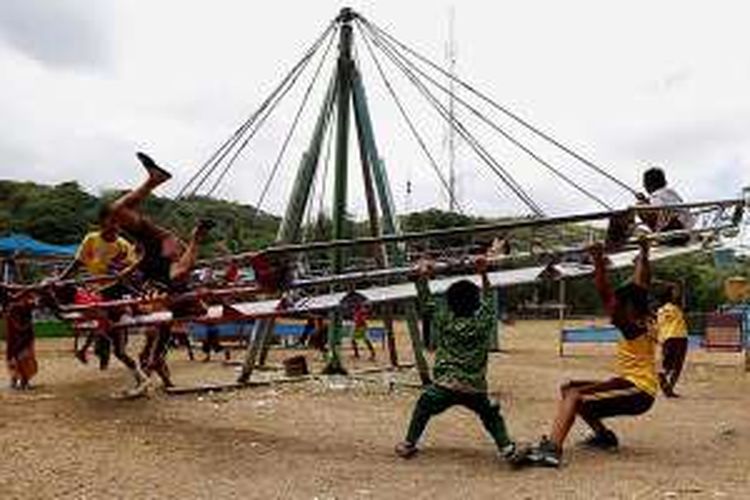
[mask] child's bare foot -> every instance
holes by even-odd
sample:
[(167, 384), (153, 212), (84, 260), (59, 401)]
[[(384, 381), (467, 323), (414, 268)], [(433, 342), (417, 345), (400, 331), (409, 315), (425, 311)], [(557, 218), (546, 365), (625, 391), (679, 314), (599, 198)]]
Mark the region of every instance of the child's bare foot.
[(138, 159), (147, 171), (151, 180), (155, 185), (159, 185), (172, 178), (172, 174), (162, 168), (148, 155), (142, 152), (137, 152), (136, 155)]

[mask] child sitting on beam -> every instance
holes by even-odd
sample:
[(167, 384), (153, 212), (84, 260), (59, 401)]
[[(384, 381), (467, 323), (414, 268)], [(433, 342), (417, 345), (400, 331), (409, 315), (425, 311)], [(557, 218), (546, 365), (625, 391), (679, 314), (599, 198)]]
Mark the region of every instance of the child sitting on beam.
[[(640, 194), (636, 197), (640, 205), (662, 206), (676, 205), (684, 203), (683, 198), (673, 189), (667, 185), (666, 177), (663, 170), (657, 167), (653, 167), (646, 170), (643, 175), (643, 186), (648, 195)], [(695, 224), (694, 218), (688, 209), (683, 208), (671, 209), (649, 211), (639, 213), (639, 217), (653, 232), (661, 232), (685, 230), (691, 230)], [(683, 245), (689, 242), (690, 234), (679, 234), (668, 238), (667, 243), (674, 245)]]

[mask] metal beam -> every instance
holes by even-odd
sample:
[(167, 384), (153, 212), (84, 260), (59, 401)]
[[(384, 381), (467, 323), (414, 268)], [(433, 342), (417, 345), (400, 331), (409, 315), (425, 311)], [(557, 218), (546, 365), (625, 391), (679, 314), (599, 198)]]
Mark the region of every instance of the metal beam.
[[(360, 74), (355, 70), (352, 74), (352, 91), (356, 118), (360, 140), (360, 147), (365, 150), (369, 164), (372, 168), (378, 194), (383, 217), (383, 229), (385, 234), (397, 236), (400, 231), (395, 213), (395, 208), (385, 168), (378, 152), (364, 87)], [(408, 330), (414, 354), (415, 361), (423, 384), (430, 384), (430, 370), (425, 357), (416, 308), (414, 304), (410, 303), (406, 310)], [(406, 260), (404, 254), (395, 244), (390, 244), (386, 253), (387, 261), (402, 267)], [(395, 340), (389, 337), (389, 346), (395, 347)]]
[[(337, 76), (335, 72), (330, 82), (314, 130), (310, 144), (300, 163), (285, 214), (278, 231), (276, 241), (282, 244), (290, 244), (299, 243), (301, 236), (301, 226), (318, 166), (326, 129), (332, 113), (333, 98), (336, 88)], [(248, 383), (260, 354), (264, 351), (270, 339), (275, 323), (274, 317), (263, 320), (259, 320), (254, 329), (254, 334), (248, 346), (241, 373), (238, 378), (238, 383)]]
[[(621, 210), (596, 212), (541, 218), (532, 218), (509, 220), (495, 223), (407, 233), (385, 234), (378, 238), (363, 238), (317, 242), (295, 245), (272, 246), (262, 251), (266, 254), (279, 254), (330, 250), (336, 248), (348, 248), (383, 243), (394, 243), (435, 238), (435, 239), (458, 236), (465, 236), (497, 232), (507, 232), (512, 230), (538, 228), (608, 219), (613, 216), (625, 214), (631, 211), (635, 213), (669, 209), (692, 209), (712, 207), (721, 208), (740, 206), (744, 204), (744, 200), (740, 199), (721, 200), (665, 206), (636, 206)], [(238, 255), (225, 260), (239, 259), (256, 255), (254, 254)], [(387, 233), (386, 225), (384, 220), (383, 231)]]

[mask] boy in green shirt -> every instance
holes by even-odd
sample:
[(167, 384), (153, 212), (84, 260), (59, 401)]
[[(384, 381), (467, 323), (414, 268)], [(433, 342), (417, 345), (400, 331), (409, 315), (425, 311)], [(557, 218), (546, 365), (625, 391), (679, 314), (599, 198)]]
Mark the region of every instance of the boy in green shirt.
[[(431, 417), (441, 413), (452, 406), (461, 405), (471, 410), (479, 416), (485, 428), (494, 440), (502, 457), (509, 459), (514, 455), (515, 445), (508, 436), (505, 423), (500, 413), (499, 405), (488, 398), (486, 376), (490, 335), (494, 335), (497, 327), (487, 273), (487, 261), (483, 257), (476, 260), (476, 269), (482, 280), (482, 290), (471, 281), (465, 279), (452, 284), (446, 292), (447, 309), (443, 311), (436, 311), (435, 322), (435, 332), (437, 336), (437, 348), (434, 367), (434, 383), (424, 389), (415, 407), (405, 440), (396, 446), (396, 453), (403, 458), (410, 458), (418, 452), (417, 443)], [(416, 282), (419, 300), (423, 307), (431, 302), (428, 281), (431, 266), (426, 262), (421, 262), (418, 268)]]

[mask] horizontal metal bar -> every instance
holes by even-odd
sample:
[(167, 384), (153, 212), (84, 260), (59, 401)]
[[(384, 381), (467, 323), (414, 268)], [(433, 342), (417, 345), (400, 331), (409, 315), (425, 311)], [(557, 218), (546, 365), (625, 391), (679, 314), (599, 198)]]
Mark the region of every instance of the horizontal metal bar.
[(657, 211), (668, 209), (676, 210), (685, 209), (693, 209), (709, 207), (724, 208), (734, 206), (741, 206), (745, 204), (745, 199), (726, 199), (722, 200), (659, 206), (643, 205), (638, 205), (615, 211), (604, 211), (545, 218), (529, 218), (521, 220), (511, 220), (488, 224), (477, 225), (373, 237), (357, 238), (273, 246), (257, 252), (249, 252), (203, 262), (216, 264), (240, 261), (252, 258), (259, 254), (268, 255), (278, 255), (311, 252), (388, 243), (394, 243), (435, 238), (440, 238), (496, 232), (508, 232), (513, 230), (544, 227), (607, 219), (613, 216), (634, 213)]

